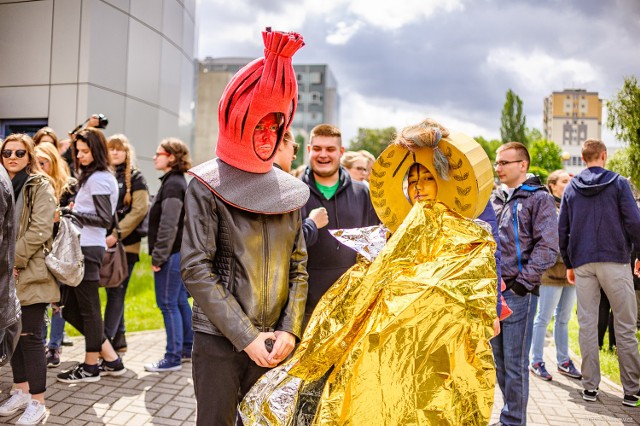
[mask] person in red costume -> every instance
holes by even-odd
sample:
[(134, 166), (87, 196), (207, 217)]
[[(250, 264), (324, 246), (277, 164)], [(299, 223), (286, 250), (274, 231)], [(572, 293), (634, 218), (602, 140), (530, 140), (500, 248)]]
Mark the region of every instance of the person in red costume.
[(218, 107), (219, 131), (216, 158), (190, 170), (194, 178), (190, 183), (185, 198), (185, 219), (181, 256), (181, 276), (193, 300), (193, 377), (197, 408), (196, 423), (221, 425), (242, 424), (237, 415), (238, 403), (260, 376), (287, 358), (301, 337), (302, 322), (307, 293), (306, 250), (299, 209), (306, 203), (310, 192), (304, 183), (273, 165), (276, 152), (292, 122), (297, 103), (297, 82), (290, 58), (305, 43), (299, 34), (267, 31), (263, 32), (265, 56), (250, 63), (238, 72), (227, 85)]

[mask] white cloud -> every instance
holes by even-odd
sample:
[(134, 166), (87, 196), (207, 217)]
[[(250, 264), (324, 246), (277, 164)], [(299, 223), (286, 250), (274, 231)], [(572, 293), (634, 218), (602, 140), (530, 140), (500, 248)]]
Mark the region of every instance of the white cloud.
[(326, 38), (327, 43), (334, 45), (342, 45), (347, 43), (351, 37), (357, 33), (357, 32), (364, 24), (360, 21), (356, 21), (352, 23), (348, 23), (343, 21), (337, 23), (333, 31), (328, 34)]
[(404, 25), (418, 21), (424, 18), (429, 18), (437, 12), (441, 10), (445, 12), (459, 11), (464, 9), (462, 0), (397, 0), (393, 1), (385, 0), (353, 0), (344, 2), (349, 5), (349, 11), (370, 24), (385, 30), (391, 30), (400, 28)]
[(373, 128), (377, 129), (391, 127), (400, 128), (417, 123), (428, 117), (434, 118), (445, 126), (452, 130), (462, 132), (471, 136), (481, 135), (490, 138), (495, 138), (499, 137), (492, 129), (482, 127), (448, 112), (439, 107), (425, 104), (415, 104), (387, 98), (366, 97), (358, 93), (343, 89), (341, 97), (341, 119), (340, 126), (345, 143), (349, 141), (357, 135), (358, 128)]
[(490, 69), (505, 72), (515, 77), (516, 81), (529, 91), (536, 91), (549, 92), (569, 87), (584, 87), (596, 84), (600, 77), (598, 71), (588, 62), (572, 58), (555, 58), (537, 48), (530, 52), (501, 47), (492, 49), (487, 54), (486, 63)]

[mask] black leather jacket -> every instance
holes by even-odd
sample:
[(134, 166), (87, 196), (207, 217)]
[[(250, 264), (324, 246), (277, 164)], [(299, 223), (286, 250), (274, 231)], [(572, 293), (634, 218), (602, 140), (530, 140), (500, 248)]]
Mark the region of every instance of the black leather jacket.
[(256, 339), (261, 331), (286, 331), (300, 338), (307, 291), (307, 253), (301, 226), (300, 210), (289, 213), (268, 215), (248, 212), (225, 203), (196, 177), (190, 182), (185, 198), (185, 215), (181, 255), (181, 272), (183, 281), (194, 300), (193, 309), (193, 329), (199, 332), (225, 336), (239, 352)]

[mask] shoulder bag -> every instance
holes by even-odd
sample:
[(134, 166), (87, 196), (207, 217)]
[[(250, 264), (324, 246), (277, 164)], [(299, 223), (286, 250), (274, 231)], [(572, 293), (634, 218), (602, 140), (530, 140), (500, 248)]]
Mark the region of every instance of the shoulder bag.
[(100, 280), (99, 282), (101, 287), (111, 288), (120, 286), (125, 279), (126, 279), (129, 272), (124, 244), (122, 242), (120, 229), (117, 214), (114, 215), (116, 233), (117, 231), (117, 240), (114, 246), (106, 249), (103, 259), (100, 271)]
[(84, 256), (81, 249), (80, 240), (80, 231), (73, 221), (74, 220), (71, 216), (65, 215), (60, 217), (59, 228), (58, 233), (53, 242), (51, 250), (47, 253), (45, 250), (45, 263), (50, 272), (60, 283), (75, 287), (80, 284), (84, 276)]

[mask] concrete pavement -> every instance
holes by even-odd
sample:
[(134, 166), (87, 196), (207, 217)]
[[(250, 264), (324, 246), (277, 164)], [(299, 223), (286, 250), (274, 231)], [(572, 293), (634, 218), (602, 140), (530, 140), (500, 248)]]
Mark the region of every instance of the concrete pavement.
[[(122, 377), (103, 377), (99, 382), (70, 385), (57, 382), (55, 377), (57, 373), (83, 359), (84, 343), (82, 338), (74, 338), (75, 346), (63, 348), (61, 367), (49, 369), (46, 394), (48, 413), (44, 424), (62, 424), (70, 426), (93, 425), (193, 425), (195, 421), (195, 402), (192, 384), (190, 363), (184, 364), (182, 371), (167, 373), (149, 373), (144, 371), (143, 364), (160, 359), (164, 352), (165, 335), (163, 330), (127, 334), (129, 349), (123, 360), (129, 371)], [(550, 383), (531, 376), (530, 381), (530, 394), (528, 416), (528, 425), (617, 425), (640, 424), (640, 407), (632, 408), (621, 405), (622, 391), (620, 387), (608, 381), (601, 382), (599, 402), (591, 403), (583, 401), (580, 394), (580, 382), (557, 374), (553, 348), (546, 347), (545, 361), (554, 378)], [(0, 370), (0, 402), (8, 398), (12, 381), (11, 368), (7, 366)], [(497, 390), (492, 422), (497, 421), (499, 408), (503, 405)], [(21, 412), (12, 417), (0, 418), (0, 424), (14, 424)]]

